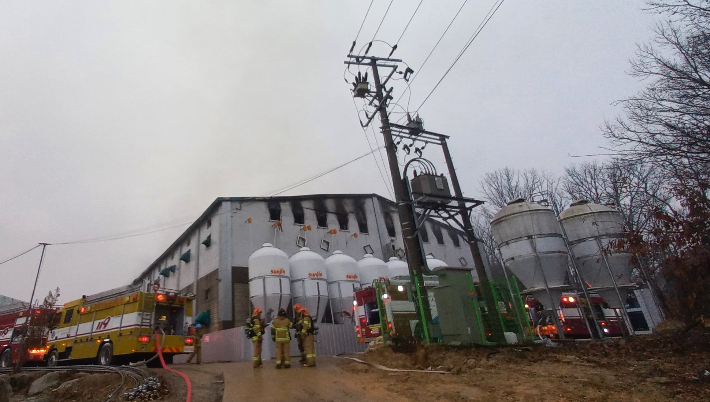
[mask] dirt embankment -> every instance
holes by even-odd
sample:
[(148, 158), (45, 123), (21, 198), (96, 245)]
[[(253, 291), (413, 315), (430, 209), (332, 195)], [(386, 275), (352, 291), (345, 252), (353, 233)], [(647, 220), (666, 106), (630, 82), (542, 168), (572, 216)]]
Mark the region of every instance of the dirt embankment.
[(459, 348), (434, 345), (419, 347), (408, 353), (397, 353), (388, 348), (382, 348), (366, 353), (363, 359), (389, 367), (405, 369), (428, 369), (449, 371), (450, 375), (386, 372), (353, 363), (343, 368), (350, 373), (371, 376), (370, 380), (410, 400), (473, 401), (495, 400), (508, 401), (538, 400), (561, 401), (577, 400), (606, 402), (613, 401), (710, 401), (710, 335), (706, 333), (694, 335), (687, 339), (654, 336), (614, 341), (561, 344), (557, 347), (546, 347), (542, 345), (499, 348)]

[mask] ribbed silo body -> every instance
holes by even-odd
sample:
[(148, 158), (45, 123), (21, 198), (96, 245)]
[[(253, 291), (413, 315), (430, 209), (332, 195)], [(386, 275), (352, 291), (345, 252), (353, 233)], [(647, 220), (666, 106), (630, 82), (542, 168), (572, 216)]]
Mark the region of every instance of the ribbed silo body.
[(561, 293), (564, 286), (568, 265), (568, 253), (560, 226), (553, 211), (539, 204), (522, 200), (517, 200), (510, 203), (496, 214), (491, 223), (494, 238), (502, 255), (504, 264), (521, 282), (539, 300), (549, 309), (559, 307)]
[(281, 250), (266, 242), (262, 247), (251, 255), (248, 260), (250, 299), (253, 306), (263, 309), (264, 318), (267, 323), (271, 322), (277, 315), (279, 308), (288, 308), (291, 292), (289, 262), (288, 256)]
[(362, 259), (357, 262), (360, 283), (362, 287), (372, 286), (373, 281), (379, 279), (385, 279), (389, 278), (389, 271), (385, 262), (380, 259), (375, 257), (370, 254), (365, 254)]
[(289, 263), (291, 278), (291, 295), (294, 305), (298, 303), (307, 308), (311, 316), (316, 322), (320, 322), (324, 315), (328, 300), (328, 292), (327, 275), (325, 261), (321, 256), (304, 246), (303, 248), (289, 259)]
[(349, 322), (352, 316), (352, 305), (354, 298), (355, 289), (360, 286), (359, 279), (357, 261), (353, 258), (344, 254), (340, 250), (336, 250), (325, 261), (328, 285), (328, 290), (334, 322), (338, 324)]
[[(608, 206), (582, 201), (577, 201), (560, 214), (560, 222), (564, 228), (577, 269), (583, 280), (593, 288), (606, 288), (595, 291), (613, 308), (621, 308), (623, 305), (614, 287), (614, 280), (619, 287), (631, 284), (631, 275), (633, 268), (631, 261), (632, 257), (629, 253), (616, 250), (614, 242), (624, 237), (624, 218), (617, 210)], [(619, 288), (619, 292), (624, 303), (627, 295), (627, 290)], [(614, 279), (610, 276), (609, 271), (614, 275)]]

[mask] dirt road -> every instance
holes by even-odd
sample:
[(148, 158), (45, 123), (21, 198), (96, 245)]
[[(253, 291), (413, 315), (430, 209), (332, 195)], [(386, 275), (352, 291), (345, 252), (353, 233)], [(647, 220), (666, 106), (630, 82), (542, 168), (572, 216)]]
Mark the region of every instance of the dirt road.
[[(490, 349), (457, 349), (434, 347), (427, 349), (424, 357), (413, 354), (394, 353), (391, 349), (385, 349), (358, 357), (390, 367), (408, 369), (429, 367), (450, 372), (446, 374), (383, 371), (363, 364), (336, 357), (319, 357), (317, 368), (294, 367), (290, 369), (275, 370), (273, 361), (267, 361), (262, 369), (253, 369), (249, 363), (204, 364), (200, 366), (174, 365), (176, 369), (183, 371), (193, 380), (193, 401), (226, 402), (256, 400), (261, 402), (282, 401), (383, 401), (596, 401), (600, 402), (621, 401), (691, 401), (710, 400), (710, 381), (696, 379), (698, 370), (708, 365), (707, 353), (676, 353), (665, 346), (638, 342), (631, 344), (598, 344), (555, 348), (533, 347)], [(177, 390), (168, 400), (179, 401)], [(182, 385), (173, 382), (176, 390)], [(223, 399), (219, 395), (224, 385)]]

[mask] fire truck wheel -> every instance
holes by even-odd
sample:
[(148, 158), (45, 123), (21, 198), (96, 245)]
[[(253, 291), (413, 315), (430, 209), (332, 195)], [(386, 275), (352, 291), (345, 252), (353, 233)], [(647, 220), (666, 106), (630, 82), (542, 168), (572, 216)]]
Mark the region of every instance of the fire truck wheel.
[(12, 352), (10, 348), (4, 350), (0, 356), (0, 367), (5, 368), (11, 367), (12, 365)]
[(110, 343), (104, 343), (101, 347), (98, 354), (98, 364), (104, 366), (110, 366), (113, 360), (113, 345)]
[(57, 350), (52, 350), (49, 354), (47, 358), (47, 366), (50, 367), (55, 367), (58, 365), (58, 361), (59, 359)]

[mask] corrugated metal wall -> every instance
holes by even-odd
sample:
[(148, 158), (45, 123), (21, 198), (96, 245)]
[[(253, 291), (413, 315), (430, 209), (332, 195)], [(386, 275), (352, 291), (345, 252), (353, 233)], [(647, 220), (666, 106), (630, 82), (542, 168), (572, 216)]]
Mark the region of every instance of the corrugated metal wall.
[[(251, 340), (244, 335), (244, 326), (230, 329), (213, 332), (204, 336), (202, 343), (202, 362), (225, 362), (252, 361), (253, 346)], [(349, 353), (364, 352), (366, 344), (357, 342), (357, 338), (353, 327), (348, 324), (318, 324), (319, 333), (316, 337), (316, 355), (334, 355), (342, 353)], [(274, 359), (275, 353), (275, 346), (268, 335), (264, 340), (262, 354), (264, 360)], [(298, 356), (297, 342), (294, 338), (291, 342), (291, 356)], [(185, 361), (187, 355), (175, 356), (175, 363), (181, 363)], [(269, 330), (267, 326), (267, 334)]]

